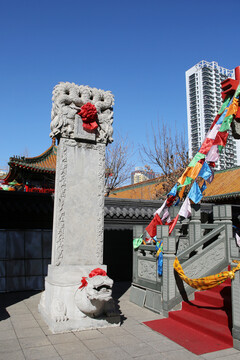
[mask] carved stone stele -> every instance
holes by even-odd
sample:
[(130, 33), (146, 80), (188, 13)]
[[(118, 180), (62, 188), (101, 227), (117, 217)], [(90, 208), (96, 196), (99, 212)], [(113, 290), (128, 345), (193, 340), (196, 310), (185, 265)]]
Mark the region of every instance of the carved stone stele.
[[(53, 99), (53, 104), (51, 116), (51, 131), (50, 136), (58, 138), (63, 137), (79, 139), (84, 138), (88, 139), (107, 144), (113, 141), (112, 135), (113, 131), (112, 125), (113, 121), (113, 111), (114, 99), (113, 94), (109, 91), (105, 91), (87, 86), (79, 86), (70, 82), (62, 83), (62, 82), (54, 87), (52, 101)], [(97, 108), (97, 117), (98, 127), (95, 134), (89, 134), (83, 131), (81, 126), (82, 122), (81, 118), (78, 114), (82, 105), (87, 103), (91, 103)]]
[[(56, 175), (55, 182), (54, 213), (52, 251), (52, 259), (45, 282), (45, 291), (39, 305), (39, 310), (52, 331), (56, 333), (61, 332), (120, 325), (120, 317), (116, 316), (109, 319), (103, 316), (94, 318), (81, 312), (81, 297), (77, 296), (76, 304), (76, 291), (79, 295), (85, 293), (78, 291), (82, 278), (87, 276), (94, 268), (100, 268), (106, 271), (106, 267), (103, 263), (104, 194), (105, 166), (105, 149), (107, 144), (113, 141), (112, 136), (113, 109), (114, 99), (110, 91), (100, 90), (67, 82), (56, 85), (53, 91), (53, 100), (51, 130), (50, 136), (58, 138)], [(88, 132), (79, 114), (81, 107), (88, 103), (94, 110), (96, 117), (97, 128)], [(100, 314), (99, 310), (95, 311), (94, 315)]]
[(58, 147), (54, 211), (53, 237), (52, 250), (52, 265), (70, 265), (79, 264), (81, 265), (102, 264), (103, 260), (103, 238), (104, 216), (104, 202), (105, 150), (105, 144), (97, 143), (99, 144), (78, 142), (72, 139), (61, 138)]

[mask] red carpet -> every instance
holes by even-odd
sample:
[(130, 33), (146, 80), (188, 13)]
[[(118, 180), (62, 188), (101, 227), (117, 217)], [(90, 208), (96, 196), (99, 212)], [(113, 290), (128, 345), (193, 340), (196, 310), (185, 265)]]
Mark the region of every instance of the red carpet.
[(228, 279), (225, 283), (206, 291), (199, 291), (195, 292), (195, 300), (190, 302), (182, 302), (182, 310), (170, 312), (169, 314), (169, 318), (145, 322), (144, 324), (148, 326), (152, 329), (164, 335), (175, 342), (184, 347), (193, 353), (198, 355), (225, 349), (233, 347), (233, 342), (231, 332), (232, 325), (231, 314), (231, 283)]

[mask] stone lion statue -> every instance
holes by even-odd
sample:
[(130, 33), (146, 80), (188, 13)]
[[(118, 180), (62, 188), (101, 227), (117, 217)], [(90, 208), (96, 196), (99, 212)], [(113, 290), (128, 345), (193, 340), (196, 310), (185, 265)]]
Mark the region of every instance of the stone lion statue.
[(109, 278), (104, 270), (97, 268), (90, 273), (88, 277), (82, 277), (82, 284), (77, 290), (75, 294), (75, 302), (78, 308), (81, 312), (87, 316), (92, 317), (98, 317), (104, 314), (108, 316), (112, 316), (116, 315), (116, 314), (112, 297), (112, 292), (113, 280)]

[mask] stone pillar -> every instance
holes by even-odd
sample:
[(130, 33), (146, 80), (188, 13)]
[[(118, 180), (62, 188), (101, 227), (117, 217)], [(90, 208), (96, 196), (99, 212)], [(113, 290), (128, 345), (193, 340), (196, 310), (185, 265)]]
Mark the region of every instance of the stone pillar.
[(191, 220), (189, 224), (189, 246), (193, 245), (193, 244), (199, 240), (200, 240), (202, 234), (201, 233), (201, 213), (200, 204), (193, 204), (192, 206), (191, 204), (192, 213)]
[[(107, 144), (112, 141), (112, 128), (114, 99), (112, 93), (85, 86), (79, 86), (72, 83), (61, 83), (54, 87), (51, 129), (50, 136), (58, 139), (56, 174), (52, 250), (52, 259), (45, 282), (45, 291), (42, 296), (39, 306), (39, 310), (52, 331), (56, 333), (65, 331), (87, 329), (119, 324), (119, 316), (107, 318), (105, 308), (109, 302), (111, 295), (107, 288), (112, 286), (112, 280), (106, 276), (100, 275), (88, 277), (89, 273), (96, 268), (106, 271), (106, 267), (103, 263), (104, 194), (105, 166), (105, 149)], [(86, 103), (96, 115), (85, 117), (78, 114)], [(81, 287), (85, 280), (86, 277), (87, 285)]]
[(165, 226), (161, 226), (162, 237), (163, 241), (163, 273), (162, 277), (163, 281), (162, 293), (163, 301), (163, 315), (167, 317), (172, 304), (171, 300), (173, 300), (176, 294), (176, 283), (174, 275), (174, 271), (173, 264), (175, 260), (176, 254), (176, 241), (175, 237), (168, 237), (169, 231), (169, 226), (163, 225)]
[(213, 208), (213, 220), (214, 224), (221, 224), (220, 208), (220, 206), (218, 205), (214, 205)]
[[(233, 343), (233, 347), (239, 350), (240, 350), (240, 272), (238, 271), (236, 272), (235, 273), (235, 277), (232, 281), (231, 285), (232, 315), (232, 329)], [(240, 250), (236, 243), (236, 239), (231, 237), (230, 242), (230, 255), (231, 261), (234, 260), (240, 261)], [(231, 262), (231, 267), (234, 267), (238, 264)]]
[(229, 260), (230, 248), (230, 240), (228, 239), (232, 238), (233, 234), (232, 227), (232, 206), (230, 205), (219, 205), (217, 206), (213, 206), (213, 213), (214, 223), (217, 224), (221, 225), (225, 224), (225, 231), (224, 235), (226, 238), (227, 254)]

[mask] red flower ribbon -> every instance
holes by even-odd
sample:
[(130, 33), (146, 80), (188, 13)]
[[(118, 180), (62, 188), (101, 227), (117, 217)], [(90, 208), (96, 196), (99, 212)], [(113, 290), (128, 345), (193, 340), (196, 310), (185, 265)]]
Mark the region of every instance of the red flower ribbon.
[(81, 283), (83, 284), (78, 288), (80, 289), (87, 286), (88, 282), (86, 281), (86, 277), (82, 277)]
[(96, 121), (97, 119), (97, 110), (95, 106), (89, 102), (82, 106), (80, 112), (77, 114), (81, 116), (83, 123), (83, 127), (86, 131), (90, 131), (91, 132), (96, 129), (97, 129), (98, 125)]
[[(107, 274), (104, 270), (100, 268), (97, 268), (95, 269), (90, 272), (88, 277), (90, 278), (92, 278), (92, 277), (100, 275), (101, 276), (107, 276)], [(87, 277), (82, 277), (81, 283), (83, 284), (78, 288), (80, 289), (87, 286), (88, 283), (86, 279)]]
[(90, 274), (89, 275), (90, 279), (91, 278), (98, 275), (102, 276), (106, 276), (107, 274), (104, 270), (100, 268), (95, 268), (97, 269), (92, 270)]

